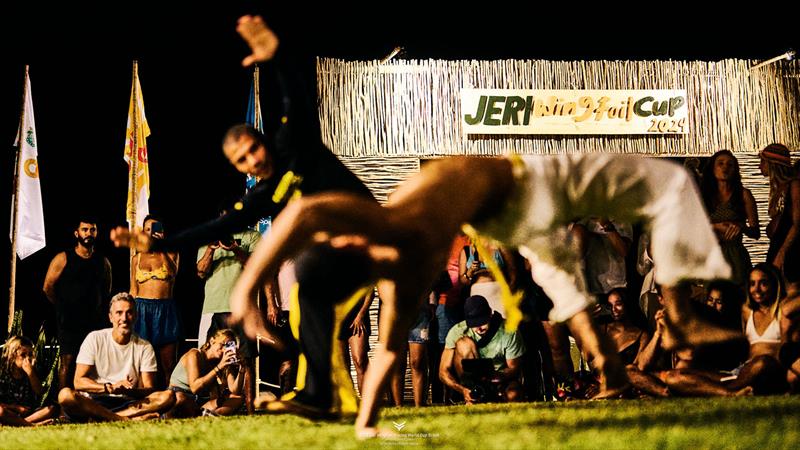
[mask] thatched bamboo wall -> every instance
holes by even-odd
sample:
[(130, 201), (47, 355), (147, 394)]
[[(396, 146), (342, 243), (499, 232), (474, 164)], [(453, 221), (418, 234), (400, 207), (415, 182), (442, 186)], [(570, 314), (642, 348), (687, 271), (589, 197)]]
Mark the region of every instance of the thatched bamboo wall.
[[(686, 61), (553, 61), (531, 60), (469, 61), (393, 61), (382, 65), (377, 61), (350, 62), (334, 59), (319, 59), (318, 64), (318, 89), (323, 140), (383, 201), (399, 182), (418, 171), (420, 159), (449, 155), (552, 154), (566, 152), (614, 152), (661, 156), (708, 156), (718, 149), (727, 148), (736, 153), (740, 161), (744, 183), (756, 196), (762, 226), (766, 225), (767, 183), (758, 170), (757, 151), (772, 142), (781, 142), (793, 149), (800, 148), (800, 63), (786, 61), (750, 71), (751, 61), (730, 59), (716, 62)], [(502, 135), (498, 136), (462, 135), (459, 90), (463, 87), (525, 89), (686, 89), (691, 131), (686, 135), (596, 136), (536, 136)], [(755, 263), (764, 259), (768, 242), (763, 235), (759, 241), (745, 240)]]

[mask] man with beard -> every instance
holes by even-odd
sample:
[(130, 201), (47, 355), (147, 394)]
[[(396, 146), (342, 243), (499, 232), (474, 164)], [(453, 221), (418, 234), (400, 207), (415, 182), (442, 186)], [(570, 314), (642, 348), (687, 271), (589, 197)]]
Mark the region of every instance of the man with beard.
[(90, 332), (103, 327), (103, 301), (111, 292), (111, 267), (108, 259), (94, 251), (97, 230), (96, 221), (84, 217), (79, 220), (74, 233), (77, 242), (74, 248), (57, 254), (50, 263), (44, 282), (43, 290), (49, 301), (55, 304), (58, 336), (61, 348), (60, 355), (59, 381), (60, 387), (72, 387), (75, 358), (82, 342)]

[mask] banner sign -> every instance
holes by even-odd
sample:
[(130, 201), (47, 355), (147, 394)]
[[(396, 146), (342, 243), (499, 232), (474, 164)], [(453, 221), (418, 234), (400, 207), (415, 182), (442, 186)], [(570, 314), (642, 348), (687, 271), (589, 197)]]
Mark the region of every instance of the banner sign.
[(461, 123), (465, 134), (590, 135), (675, 134), (688, 134), (689, 130), (686, 90), (535, 90), (513, 89), (465, 89), (461, 90)]

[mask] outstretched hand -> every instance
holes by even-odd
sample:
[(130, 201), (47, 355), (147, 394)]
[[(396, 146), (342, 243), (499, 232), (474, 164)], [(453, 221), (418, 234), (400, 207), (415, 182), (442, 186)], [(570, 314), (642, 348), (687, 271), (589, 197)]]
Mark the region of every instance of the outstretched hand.
[(260, 16), (254, 16), (246, 15), (239, 18), (236, 30), (251, 48), (252, 54), (248, 56), (242, 61), (242, 65), (246, 67), (258, 62), (262, 62), (270, 60), (274, 55), (278, 47), (279, 41), (277, 37), (274, 33), (266, 24)]
[(246, 335), (251, 339), (257, 339), (264, 343), (269, 345), (279, 351), (283, 351), (285, 347), (284, 343), (268, 330), (266, 326), (260, 311), (250, 299), (240, 297), (235, 291), (231, 297), (230, 301), (231, 309), (231, 314), (228, 320), (228, 325), (241, 325)]
[(153, 241), (152, 237), (137, 227), (132, 230), (120, 226), (111, 230), (110, 235), (110, 239), (116, 247), (128, 247), (140, 252), (146, 252), (150, 250)]

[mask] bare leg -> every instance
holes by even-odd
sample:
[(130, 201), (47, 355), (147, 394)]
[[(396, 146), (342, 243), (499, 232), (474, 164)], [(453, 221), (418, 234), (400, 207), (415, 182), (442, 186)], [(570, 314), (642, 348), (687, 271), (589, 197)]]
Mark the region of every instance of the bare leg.
[(184, 418), (200, 416), (201, 412), (200, 408), (194, 400), (195, 399), (181, 392), (176, 392), (175, 394), (176, 400), (174, 405), (169, 411), (165, 413), (165, 418)]
[(159, 349), (159, 360), (163, 376), (164, 384), (165, 389), (169, 384), (169, 380), (176, 364), (177, 346), (176, 342), (165, 345)]
[(658, 378), (650, 374), (643, 372), (633, 366), (629, 366), (626, 368), (627, 374), (633, 386), (643, 392), (654, 397), (669, 397), (670, 393), (669, 388)]
[(400, 354), (404, 355), (398, 359), (395, 366), (390, 383), (390, 392), (394, 405), (399, 407), (403, 405), (404, 395), (404, 390), (406, 367), (406, 361), (407, 349)]
[(668, 350), (714, 344), (744, 339), (743, 333), (732, 330), (721, 328), (701, 320), (692, 312), (690, 303), (690, 288), (688, 284), (682, 283), (677, 286), (670, 287), (666, 286), (662, 288), (667, 326), (664, 338), (664, 347)]
[(566, 322), (574, 337), (580, 341), (584, 351), (588, 352), (593, 358), (593, 363), (601, 376), (600, 385), (600, 392), (593, 398), (608, 398), (620, 395), (631, 386), (624, 367), (617, 353), (614, 345), (606, 336), (599, 333), (588, 312), (584, 310), (575, 315)]
[(735, 390), (726, 388), (725, 386), (706, 377), (687, 371), (680, 369), (672, 369), (674, 370), (665, 371), (662, 376), (663, 381), (669, 386), (670, 390), (681, 395), (688, 396), (706, 397), (711, 396), (727, 396), (752, 395), (752, 388), (746, 386)]
[(57, 407), (52, 405), (37, 409), (37, 410), (25, 417), (26, 421), (33, 424), (37, 424), (45, 421), (49, 419), (57, 417), (59, 411)]
[(218, 405), (218, 399), (211, 400), (202, 406), (205, 408), (213, 411), (219, 415), (231, 415), (239, 408), (240, 408), (244, 401), (243, 397), (231, 395)]
[(64, 388), (59, 392), (58, 399), (59, 403), (64, 411), (69, 415), (107, 421), (116, 421), (127, 420), (127, 418), (117, 414), (101, 406), (92, 400), (79, 394), (74, 390), (70, 388)]
[(575, 371), (569, 350), (570, 346), (568, 336), (568, 331), (565, 325), (554, 322), (542, 322), (551, 351), (554, 374), (564, 380), (572, 378)]
[(152, 393), (146, 397), (135, 402), (126, 408), (118, 412), (119, 416), (132, 418), (170, 409), (175, 403), (176, 399), (175, 394), (169, 390), (165, 390)]
[(363, 388), (363, 377), (368, 365), (368, 354), (369, 346), (366, 334), (362, 334), (359, 336), (351, 336), (349, 339), (350, 352), (355, 370), (356, 374), (358, 391), (360, 395)]
[(409, 348), (411, 369), (413, 392), (415, 407), (419, 407), (426, 406), (427, 402), (427, 397), (428, 385), (427, 381), (428, 375), (426, 344), (420, 343), (409, 343)]
[(7, 407), (0, 406), (0, 424), (15, 426), (32, 426), (32, 424), (23, 418), (18, 414), (14, 411)]
[(771, 394), (783, 392), (785, 387), (784, 381), (785, 372), (777, 360), (767, 355), (762, 355), (754, 358), (747, 362), (740, 370), (737, 379), (726, 386), (732, 390), (739, 390), (749, 386), (752, 387), (757, 394)]

